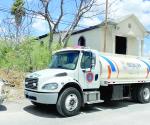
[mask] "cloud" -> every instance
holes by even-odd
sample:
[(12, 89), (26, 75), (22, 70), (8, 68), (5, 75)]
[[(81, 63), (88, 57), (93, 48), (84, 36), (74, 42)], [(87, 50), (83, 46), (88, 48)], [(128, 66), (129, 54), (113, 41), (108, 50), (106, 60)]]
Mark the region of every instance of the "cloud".
[(145, 52), (144, 50), (144, 56), (150, 57), (150, 50), (149, 50)]
[[(83, 15), (83, 19), (81, 20), (79, 24), (85, 26), (91, 26), (99, 24), (102, 22), (101, 18), (100, 18), (97, 16), (96, 15), (100, 12), (101, 12), (100, 8), (96, 7), (98, 6), (93, 6), (89, 12), (87, 12)], [(97, 0), (95, 4), (101, 4), (103, 0), (101, 1), (102, 0)]]
[(117, 3), (113, 5), (112, 3), (112, 6), (110, 8), (110, 12), (109, 17), (112, 18), (116, 18), (121, 17), (125, 15), (131, 14), (135, 14), (143, 24), (145, 26), (149, 26), (150, 24), (150, 9), (149, 11), (150, 5), (150, 1), (136, 0), (121, 0), (117, 2), (115, 2)]
[[(137, 16), (139, 20), (143, 23), (143, 25), (147, 27), (148, 26), (150, 26), (150, 0), (109, 0), (108, 11), (109, 11), (108, 18), (112, 19), (116, 19), (122, 17), (126, 15), (133, 14)], [(92, 19), (87, 19), (87, 22), (86, 19), (83, 19), (81, 24), (85, 24), (90, 26), (92, 25), (96, 25), (94, 24), (102, 21), (100, 20), (104, 20), (104, 15), (100, 15), (101, 18), (95, 17)], [(101, 5), (103, 6), (98, 6), (95, 10), (99, 9), (101, 11), (105, 10), (105, 4)], [(97, 0), (97, 4), (100, 4), (105, 3), (105, 0)]]
[(81, 21), (80, 25), (87, 26), (91, 26), (96, 25), (101, 23), (101, 20), (99, 18), (95, 17), (96, 18), (85, 18)]
[(34, 27), (34, 29), (37, 33), (42, 34), (47, 33), (49, 30), (47, 22), (45, 21), (43, 17), (39, 16), (36, 16), (34, 19), (32, 26), (33, 29)]

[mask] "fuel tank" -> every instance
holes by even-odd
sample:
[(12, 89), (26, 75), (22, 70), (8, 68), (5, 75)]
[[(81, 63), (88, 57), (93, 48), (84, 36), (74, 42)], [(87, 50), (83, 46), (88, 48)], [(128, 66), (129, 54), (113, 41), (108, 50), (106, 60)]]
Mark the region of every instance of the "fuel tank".
[(114, 54), (102, 53), (98, 53), (98, 55), (100, 66), (100, 74), (101, 78), (114, 79), (150, 79), (150, 60), (146, 58), (134, 56), (126, 55)]

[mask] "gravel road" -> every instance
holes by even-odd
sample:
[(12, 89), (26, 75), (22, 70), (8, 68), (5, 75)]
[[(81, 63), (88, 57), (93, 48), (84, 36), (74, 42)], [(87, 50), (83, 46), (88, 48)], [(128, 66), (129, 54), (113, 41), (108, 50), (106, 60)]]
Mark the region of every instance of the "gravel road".
[(81, 108), (81, 112), (79, 115), (67, 118), (60, 117), (56, 110), (54, 106), (50, 107), (40, 108), (40, 109), (32, 105), (29, 101), (24, 99), (25, 100), (20, 100), (16, 102), (6, 102), (2, 105), (0, 107), (0, 125), (150, 125), (150, 103), (148, 104), (142, 104), (134, 103), (128, 100), (116, 102), (113, 102), (109, 104), (101, 103), (102, 104), (89, 105), (82, 109)]

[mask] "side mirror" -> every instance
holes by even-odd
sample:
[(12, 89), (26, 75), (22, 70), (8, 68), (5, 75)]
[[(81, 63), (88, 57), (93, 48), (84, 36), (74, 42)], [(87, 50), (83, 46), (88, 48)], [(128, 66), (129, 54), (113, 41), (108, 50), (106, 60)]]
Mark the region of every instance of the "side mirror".
[(90, 68), (91, 70), (94, 66), (95, 68), (95, 63), (92, 63)]
[(90, 68), (93, 69), (91, 68), (95, 67), (95, 58), (92, 57), (91, 60), (91, 64)]

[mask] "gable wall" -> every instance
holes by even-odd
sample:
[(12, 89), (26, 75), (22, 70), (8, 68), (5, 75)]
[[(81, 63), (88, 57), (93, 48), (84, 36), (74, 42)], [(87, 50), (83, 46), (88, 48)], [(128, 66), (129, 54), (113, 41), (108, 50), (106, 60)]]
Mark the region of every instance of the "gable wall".
[[(131, 30), (135, 35), (137, 37), (143, 38), (144, 36), (144, 34), (142, 30), (138, 24), (137, 24), (135, 19), (133, 17), (129, 18), (128, 19), (123, 21), (116, 26), (119, 27), (119, 30), (116, 31), (122, 35), (128, 35), (128, 34)], [(128, 28), (128, 24), (130, 23), (131, 24), (131, 28)]]
[(102, 41), (103, 37), (102, 39), (103, 35), (100, 29), (101, 28), (97, 28), (95, 29), (84, 32), (72, 35), (71, 38), (71, 40), (69, 41), (71, 41), (73, 46), (77, 46), (78, 44), (78, 39), (82, 36), (85, 38), (86, 42), (86, 47), (90, 47), (91, 49), (95, 49), (101, 51), (103, 47), (103, 42)]
[[(129, 19), (123, 21), (119, 24), (116, 26), (120, 28), (118, 30), (117, 27), (115, 31), (114, 32), (114, 37), (118, 35), (119, 36), (127, 37), (127, 53), (128, 55), (132, 55), (141, 56), (142, 54), (142, 46), (140, 45), (144, 44), (142, 42), (144, 39), (144, 33), (141, 28), (137, 23), (135, 19), (132, 16), (131, 18), (127, 18)], [(129, 22), (131, 24), (131, 28), (128, 27)], [(114, 43), (115, 45), (115, 41), (114, 39)]]

